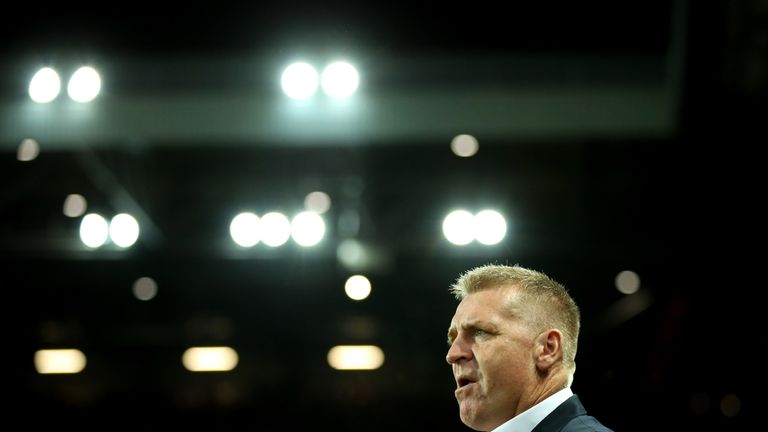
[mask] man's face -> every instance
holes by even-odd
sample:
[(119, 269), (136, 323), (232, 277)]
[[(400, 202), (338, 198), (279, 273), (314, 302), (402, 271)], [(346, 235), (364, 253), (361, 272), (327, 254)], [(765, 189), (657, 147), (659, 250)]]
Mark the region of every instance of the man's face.
[(451, 322), (448, 334), (449, 348), (446, 359), (452, 368), (457, 387), (455, 393), (460, 409), (460, 417), (465, 424), (476, 430), (491, 430), (510, 419), (528, 407), (521, 406), (521, 398), (533, 385), (536, 372), (534, 361), (533, 340), (534, 336), (523, 323), (516, 305), (513, 287), (487, 289), (470, 294), (461, 301)]

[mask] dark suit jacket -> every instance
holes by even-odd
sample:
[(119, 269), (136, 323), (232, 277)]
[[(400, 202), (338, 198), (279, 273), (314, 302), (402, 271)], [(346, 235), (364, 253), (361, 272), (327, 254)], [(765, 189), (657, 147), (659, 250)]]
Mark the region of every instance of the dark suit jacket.
[(587, 415), (586, 411), (579, 399), (575, 394), (560, 405), (534, 428), (532, 432), (589, 432), (593, 431), (606, 432), (612, 432), (612, 430), (604, 426), (595, 418)]

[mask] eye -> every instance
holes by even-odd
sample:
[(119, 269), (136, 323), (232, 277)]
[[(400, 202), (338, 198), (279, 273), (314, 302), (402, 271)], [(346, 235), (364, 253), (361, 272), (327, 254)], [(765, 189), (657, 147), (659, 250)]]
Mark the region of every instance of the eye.
[(474, 337), (478, 338), (482, 338), (486, 337), (490, 335), (490, 332), (486, 331), (487, 330), (476, 328), (478, 329), (474, 329), (473, 332)]
[(449, 333), (446, 340), (448, 347), (451, 347), (456, 337), (456, 335), (452, 333)]

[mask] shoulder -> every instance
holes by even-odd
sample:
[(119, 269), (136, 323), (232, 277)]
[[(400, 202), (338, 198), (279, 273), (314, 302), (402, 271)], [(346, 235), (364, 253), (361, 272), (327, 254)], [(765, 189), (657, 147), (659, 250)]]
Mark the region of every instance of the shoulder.
[(588, 415), (578, 396), (574, 394), (562, 403), (552, 412), (539, 423), (533, 430), (537, 432), (553, 431), (568, 432), (613, 432), (602, 424), (594, 417)]
[(594, 417), (586, 415), (582, 415), (571, 419), (562, 429), (562, 432), (614, 432), (602, 424)]

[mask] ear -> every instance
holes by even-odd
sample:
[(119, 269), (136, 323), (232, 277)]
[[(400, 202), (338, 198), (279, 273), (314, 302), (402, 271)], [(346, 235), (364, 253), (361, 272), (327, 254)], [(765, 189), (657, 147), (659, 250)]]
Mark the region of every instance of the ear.
[(538, 335), (536, 339), (535, 358), (534, 358), (537, 369), (541, 372), (549, 371), (553, 365), (562, 361), (563, 354), (562, 349), (562, 333), (556, 329), (549, 329)]

